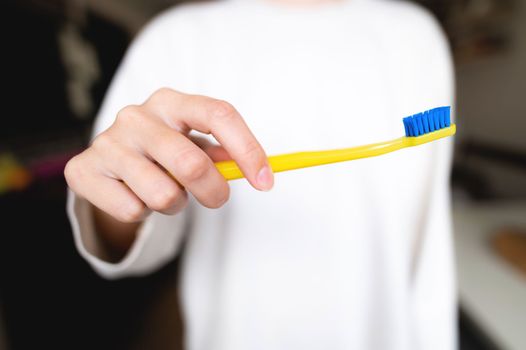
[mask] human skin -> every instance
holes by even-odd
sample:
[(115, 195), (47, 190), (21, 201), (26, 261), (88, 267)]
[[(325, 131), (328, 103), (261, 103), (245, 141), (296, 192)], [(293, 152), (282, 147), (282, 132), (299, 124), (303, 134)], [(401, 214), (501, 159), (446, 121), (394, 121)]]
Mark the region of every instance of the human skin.
[[(225, 204), (229, 197), (229, 185), (214, 166), (214, 161), (229, 159), (235, 160), (252, 186), (257, 190), (267, 191), (272, 188), (274, 180), (265, 152), (236, 109), (227, 102), (203, 96), (189, 95), (167, 88), (159, 88), (144, 104), (123, 107), (110, 127), (96, 137), (86, 150), (70, 160), (65, 167), (65, 178), (71, 190), (91, 203), (96, 232), (100, 246), (88, 247), (91, 253), (107, 260), (118, 261), (126, 254), (134, 240), (141, 222), (154, 211), (174, 216), (186, 207), (189, 192), (205, 207), (218, 208)], [(323, 3), (339, 2), (336, 0), (266, 0), (270, 2), (293, 6), (313, 6)], [(220, 145), (212, 145), (202, 140), (188, 137), (191, 130), (213, 135)]]
[[(168, 88), (162, 88), (155, 92), (141, 105), (126, 106), (119, 112), (113, 125), (97, 136), (86, 150), (70, 160), (65, 167), (65, 177), (70, 188), (78, 195), (92, 204), (97, 234), (104, 243), (107, 253), (93, 252), (115, 260), (121, 258), (133, 242), (140, 223), (153, 211), (174, 215), (186, 207), (188, 191), (206, 208), (219, 208), (229, 199), (229, 185), (213, 164), (215, 160), (234, 159), (252, 186), (257, 190), (268, 191), (273, 187), (273, 176), (265, 152), (235, 108), (227, 102), (203, 96), (185, 94)], [(187, 134), (192, 130), (213, 135), (221, 146), (214, 146), (202, 140), (190, 138)]]

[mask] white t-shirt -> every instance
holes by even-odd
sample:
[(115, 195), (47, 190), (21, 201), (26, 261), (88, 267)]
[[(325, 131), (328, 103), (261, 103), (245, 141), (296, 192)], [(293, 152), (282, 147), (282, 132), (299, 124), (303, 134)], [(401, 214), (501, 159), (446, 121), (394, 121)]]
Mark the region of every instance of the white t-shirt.
[[(108, 278), (147, 274), (180, 252), (181, 242), (185, 240), (181, 286), (188, 350), (321, 349), (451, 349), (455, 347), (455, 301), (448, 180), (452, 141), (443, 140), (379, 157), (276, 174), (274, 189), (268, 193), (256, 191), (243, 180), (231, 181), (231, 199), (221, 210), (205, 209), (192, 200), (185, 212), (174, 216), (154, 214), (147, 219), (127, 256), (117, 264), (106, 263), (87, 252), (84, 241), (93, 227), (86, 202), (70, 194), (68, 209), (79, 251), (98, 273)], [(231, 1), (177, 7), (159, 16), (142, 31), (131, 46), (111, 86), (95, 125), (94, 136), (111, 125), (118, 111), (126, 105), (141, 103), (160, 86), (227, 100), (238, 109), (269, 155), (306, 150), (320, 150), (366, 144), (403, 136), (403, 117), (431, 108), (453, 104), (453, 78), (451, 61), (445, 37), (434, 19), (427, 12), (411, 4), (397, 1), (341, 1), (301, 8), (262, 1)]]

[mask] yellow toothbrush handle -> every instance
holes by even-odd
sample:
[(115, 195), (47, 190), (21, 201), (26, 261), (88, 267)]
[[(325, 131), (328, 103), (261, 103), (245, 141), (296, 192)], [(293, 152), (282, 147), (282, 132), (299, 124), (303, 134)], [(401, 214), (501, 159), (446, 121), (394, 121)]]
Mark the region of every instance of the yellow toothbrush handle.
[[(416, 137), (402, 137), (394, 140), (350, 148), (342, 149), (320, 151), (302, 152), (271, 156), (268, 159), (273, 172), (279, 172), (315, 166), (376, 156), (395, 151), (403, 148), (415, 146), (430, 142), (442, 138), (454, 135), (456, 131), (456, 127), (453, 123), (451, 126), (429, 133)], [(234, 161), (224, 161), (215, 163), (216, 167), (228, 181), (245, 177)]]

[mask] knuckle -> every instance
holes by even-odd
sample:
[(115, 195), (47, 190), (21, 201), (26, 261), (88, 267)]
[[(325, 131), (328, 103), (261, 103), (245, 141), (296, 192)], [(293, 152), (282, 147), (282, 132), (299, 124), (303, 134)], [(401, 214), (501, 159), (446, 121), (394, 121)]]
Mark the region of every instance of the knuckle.
[(124, 206), (119, 212), (118, 216), (116, 218), (120, 221), (127, 223), (131, 223), (136, 222), (141, 220), (145, 214), (146, 208), (144, 204), (137, 201), (131, 201)]
[(125, 165), (130, 163), (133, 159), (134, 149), (125, 145), (109, 133), (107, 131), (98, 135), (93, 141), (91, 147), (94, 154), (100, 162), (105, 168), (112, 168), (117, 165)]
[(164, 101), (174, 96), (175, 92), (176, 91), (167, 87), (162, 87), (158, 89), (149, 97), (148, 102), (156, 103), (160, 101)]
[(109, 133), (105, 131), (95, 137), (90, 146), (94, 148), (94, 149), (99, 150), (105, 151), (106, 150), (111, 149), (112, 146), (114, 142), (111, 137)]
[(221, 100), (217, 100), (212, 102), (210, 110), (210, 114), (212, 121), (217, 122), (226, 122), (235, 118), (236, 118), (237, 114), (236, 109), (229, 103), (225, 101)]
[(201, 179), (206, 173), (210, 165), (208, 159), (197, 151), (189, 151), (179, 155), (177, 161), (179, 171), (179, 175), (182, 180), (189, 182), (195, 181)]
[(68, 161), (64, 169), (64, 176), (69, 187), (74, 187), (78, 178), (82, 175), (81, 168), (79, 164), (79, 156), (75, 156)]
[(126, 124), (140, 117), (141, 115), (141, 107), (136, 105), (128, 105), (120, 110), (117, 114), (116, 119), (116, 123), (119, 124), (123, 123)]
[(178, 202), (179, 198), (179, 191), (175, 187), (168, 187), (160, 191), (154, 195), (149, 205), (152, 210), (159, 211), (165, 210), (170, 208), (174, 206)]
[(169, 96), (173, 95), (176, 92), (172, 89), (167, 87), (161, 87), (153, 94), (155, 95), (164, 96), (168, 95)]
[(256, 159), (263, 155), (261, 151), (261, 147), (257, 141), (253, 140), (248, 142), (245, 146), (242, 151), (242, 157), (249, 160)]

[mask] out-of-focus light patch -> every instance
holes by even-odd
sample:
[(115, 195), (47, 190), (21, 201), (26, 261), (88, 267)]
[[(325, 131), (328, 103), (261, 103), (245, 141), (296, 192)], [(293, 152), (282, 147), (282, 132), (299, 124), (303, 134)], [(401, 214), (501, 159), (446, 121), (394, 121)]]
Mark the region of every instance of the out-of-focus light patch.
[(12, 191), (17, 191), (22, 190), (28, 187), (32, 181), (32, 177), (29, 171), (22, 166), (12, 155), (7, 153), (5, 154), (0, 154), (0, 195)]

